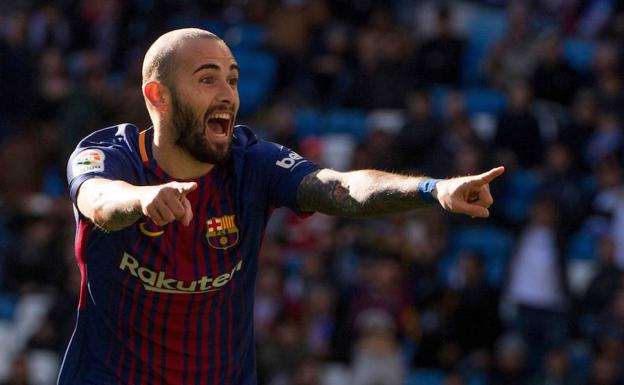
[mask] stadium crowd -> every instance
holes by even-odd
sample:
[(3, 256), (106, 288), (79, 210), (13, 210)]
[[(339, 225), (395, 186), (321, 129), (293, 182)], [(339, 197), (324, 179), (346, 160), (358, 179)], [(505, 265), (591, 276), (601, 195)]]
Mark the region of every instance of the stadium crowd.
[(260, 383), (268, 385), (454, 385), (577, 384), (610, 385), (624, 384), (624, 137), (622, 127), (624, 115), (624, 2), (613, 0), (498, 1), (314, 0), (194, 1), (106, 0), (8, 1), (0, 3), (0, 186), (0, 385), (53, 385), (73, 328), (80, 278), (73, 251), (74, 221), (65, 181), (66, 160), (80, 138), (95, 130), (123, 122), (150, 127), (140, 87), (142, 55), (155, 37), (170, 29), (195, 25), (215, 32), (229, 43), (241, 65), (241, 109), (239, 121), (255, 128), (262, 137), (291, 147), (321, 165), (342, 169), (374, 168), (440, 177), (476, 173), (495, 165), (504, 164), (508, 171), (492, 185), (495, 202), (490, 219), (478, 220), (449, 215), (438, 207), (394, 217), (348, 220), (316, 214), (303, 222), (287, 211), (277, 210), (267, 230), (257, 282), (255, 317)]

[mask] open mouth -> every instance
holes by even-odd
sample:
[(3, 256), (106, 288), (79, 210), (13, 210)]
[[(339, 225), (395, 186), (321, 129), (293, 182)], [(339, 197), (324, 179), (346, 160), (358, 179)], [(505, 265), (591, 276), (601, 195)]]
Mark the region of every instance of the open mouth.
[(230, 112), (215, 112), (207, 117), (206, 121), (206, 125), (210, 133), (217, 136), (222, 136), (226, 137), (229, 135), (232, 124), (233, 118), (233, 114)]

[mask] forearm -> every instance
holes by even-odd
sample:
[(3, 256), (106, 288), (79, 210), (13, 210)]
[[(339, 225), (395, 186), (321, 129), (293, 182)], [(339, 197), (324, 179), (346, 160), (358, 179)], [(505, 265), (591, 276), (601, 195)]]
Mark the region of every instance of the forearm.
[(322, 212), (326, 214), (353, 217), (362, 217), (389, 214), (413, 210), (431, 204), (424, 201), (419, 193), (419, 185), (425, 177), (406, 176), (373, 170), (362, 170), (343, 173), (325, 169), (304, 178), (298, 191), (297, 201), (302, 210)]
[(142, 213), (141, 205), (139, 197), (141, 187), (132, 185), (122, 181), (114, 181), (102, 179), (92, 179), (84, 182), (79, 191), (77, 202), (79, 210), (97, 226), (107, 231), (114, 231), (122, 229), (134, 223), (141, 217)]

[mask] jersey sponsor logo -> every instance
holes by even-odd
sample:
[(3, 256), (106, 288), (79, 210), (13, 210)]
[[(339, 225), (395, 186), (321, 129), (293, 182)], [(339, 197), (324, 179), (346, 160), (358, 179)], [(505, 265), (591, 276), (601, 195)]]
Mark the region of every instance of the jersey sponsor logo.
[(287, 157), (284, 158), (275, 162), (276, 165), (285, 169), (290, 170), (294, 169), (297, 165), (302, 163), (306, 161), (304, 158), (295, 152), (294, 151), (290, 151)]
[(104, 164), (105, 156), (104, 152), (98, 149), (87, 149), (79, 153), (73, 160), (72, 169), (74, 176), (76, 176), (92, 172), (100, 172), (104, 171)]
[(227, 215), (220, 217), (213, 217), (206, 221), (206, 238), (210, 247), (217, 249), (227, 249), (236, 245), (239, 237), (239, 231), (235, 222), (235, 215)]
[(237, 263), (231, 271), (222, 274), (215, 277), (203, 276), (196, 280), (189, 281), (179, 280), (175, 278), (169, 277), (163, 271), (155, 271), (140, 265), (139, 261), (128, 253), (124, 253), (119, 266), (120, 269), (129, 273), (140, 280), (147, 291), (160, 293), (183, 294), (194, 294), (214, 292), (219, 290), (230, 282), (234, 277), (236, 272), (242, 270), (242, 260)]
[(138, 226), (141, 233), (149, 237), (158, 237), (165, 233), (164, 232), (163, 230), (157, 231), (159, 230), (154, 231), (149, 229), (150, 225), (146, 223), (148, 222), (140, 222)]

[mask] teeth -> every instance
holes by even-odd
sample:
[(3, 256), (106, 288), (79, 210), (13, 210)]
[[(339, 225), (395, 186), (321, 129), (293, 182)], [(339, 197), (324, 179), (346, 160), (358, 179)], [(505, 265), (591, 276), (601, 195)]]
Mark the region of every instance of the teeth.
[(231, 119), (231, 114), (229, 113), (215, 113), (211, 115), (210, 114), (209, 119), (222, 119), (227, 120)]

